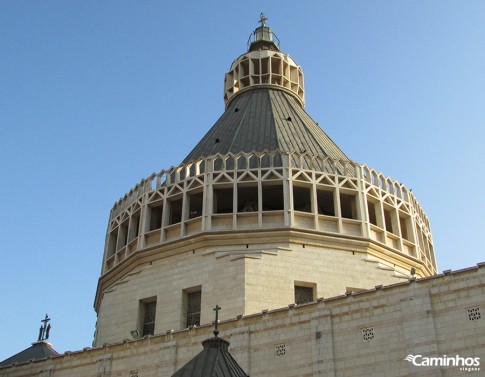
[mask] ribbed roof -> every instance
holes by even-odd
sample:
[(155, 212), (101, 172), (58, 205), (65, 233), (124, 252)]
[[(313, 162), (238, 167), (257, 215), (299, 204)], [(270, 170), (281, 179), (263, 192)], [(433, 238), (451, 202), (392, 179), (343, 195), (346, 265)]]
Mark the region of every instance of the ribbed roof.
[(50, 344), (43, 341), (33, 343), (32, 346), (22, 351), (11, 357), (6, 359), (0, 363), (0, 367), (11, 365), (11, 364), (28, 362), (30, 360), (36, 360), (54, 356), (59, 356), (60, 354), (55, 351)]
[(328, 156), (332, 158), (348, 160), (348, 158), (339, 148), (313, 120), (293, 97), (293, 95), (282, 90), (265, 87), (254, 87), (246, 92), (238, 94), (231, 102), (225, 112), (183, 161), (183, 163), (220, 153), (258, 152), (279, 150), (285, 152), (305, 152), (312, 155)]
[(249, 377), (238, 364), (228, 351), (229, 342), (226, 341), (216, 336), (206, 340), (202, 343), (204, 348), (199, 354), (192, 359), (174, 374), (171, 377)]

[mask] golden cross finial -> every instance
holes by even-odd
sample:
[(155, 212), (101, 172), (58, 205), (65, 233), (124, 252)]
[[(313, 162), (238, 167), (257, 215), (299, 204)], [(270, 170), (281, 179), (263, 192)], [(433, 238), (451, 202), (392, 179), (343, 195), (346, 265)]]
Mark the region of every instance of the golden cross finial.
[(265, 17), (264, 13), (261, 12), (260, 15), (260, 21), (258, 22), (262, 23), (262, 26), (266, 26), (266, 22), (267, 18)]

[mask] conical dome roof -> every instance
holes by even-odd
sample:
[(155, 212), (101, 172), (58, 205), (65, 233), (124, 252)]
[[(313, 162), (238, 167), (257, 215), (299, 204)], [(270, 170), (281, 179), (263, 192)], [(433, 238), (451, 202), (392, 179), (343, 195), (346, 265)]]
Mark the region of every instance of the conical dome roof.
[(183, 161), (184, 163), (204, 157), (220, 154), (247, 152), (280, 151), (289, 153), (296, 152), (322, 156), (340, 160), (349, 159), (304, 110), (304, 96), (303, 73), (301, 69), (291, 57), (280, 51), (272, 31), (266, 24), (266, 19), (262, 13), (261, 20), (262, 25), (254, 31), (247, 52), (234, 61), (225, 77), (224, 92), (226, 111)]
[(220, 153), (258, 152), (279, 150), (285, 152), (298, 152), (326, 156), (336, 159), (349, 159), (304, 110), (291, 94), (277, 88), (266, 87), (262, 88), (255, 87), (237, 96), (229, 105), (225, 112), (183, 161), (183, 163)]

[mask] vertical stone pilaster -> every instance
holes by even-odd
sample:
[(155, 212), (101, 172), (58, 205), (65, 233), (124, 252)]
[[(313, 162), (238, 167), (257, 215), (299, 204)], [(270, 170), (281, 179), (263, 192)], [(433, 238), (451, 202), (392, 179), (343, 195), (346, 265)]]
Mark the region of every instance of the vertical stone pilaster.
[(96, 377), (107, 377), (111, 376), (112, 354), (107, 354), (100, 357), (96, 360)]
[[(403, 339), (406, 345), (407, 353), (402, 356), (404, 358), (409, 354), (430, 356), (434, 357), (441, 356), (438, 346), (430, 293), (428, 287), (419, 287), (413, 284), (408, 292), (412, 294), (400, 299)], [(434, 367), (435, 371), (428, 371), (429, 375), (436, 376), (443, 376), (443, 370), (439, 367)], [(418, 372), (423, 370), (419, 367), (415, 367), (408, 362), (409, 372)]]
[(250, 350), (250, 329), (249, 325), (244, 327), (238, 327), (234, 329), (229, 332), (230, 352), (234, 358), (241, 367), (246, 373), (246, 374), (251, 375)]
[(50, 366), (45, 368), (39, 372), (39, 377), (53, 377), (54, 375), (54, 366)]
[(323, 310), (315, 312), (312, 316), (311, 323), (312, 349), (313, 373), (314, 376), (336, 377), (334, 357), (333, 335), (332, 314), (330, 310)]
[(173, 341), (162, 344), (160, 352), (160, 368), (157, 376), (163, 377), (170, 376), (174, 374), (177, 370), (177, 341)]

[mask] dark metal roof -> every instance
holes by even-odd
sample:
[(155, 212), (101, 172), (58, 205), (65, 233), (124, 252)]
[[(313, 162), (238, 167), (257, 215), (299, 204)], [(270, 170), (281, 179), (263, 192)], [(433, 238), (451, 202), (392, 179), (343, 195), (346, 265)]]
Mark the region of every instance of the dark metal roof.
[(2, 367), (17, 363), (22, 363), (27, 362), (30, 360), (46, 359), (45, 358), (61, 355), (56, 351), (54, 350), (50, 344), (43, 341), (32, 343), (32, 346), (22, 351), (11, 357), (6, 359), (0, 363), (0, 367)]
[(266, 87), (262, 88), (253, 88), (234, 97), (224, 113), (184, 160), (183, 163), (221, 153), (258, 152), (279, 150), (285, 152), (305, 152), (312, 155), (328, 156), (335, 159), (349, 160), (348, 158), (340, 149), (313, 120), (293, 97), (293, 94), (287, 93), (286, 91)]
[(229, 342), (228, 342), (216, 336), (206, 340), (202, 343), (204, 348), (199, 354), (192, 359), (174, 374), (171, 377), (249, 377), (238, 364), (228, 351)]

